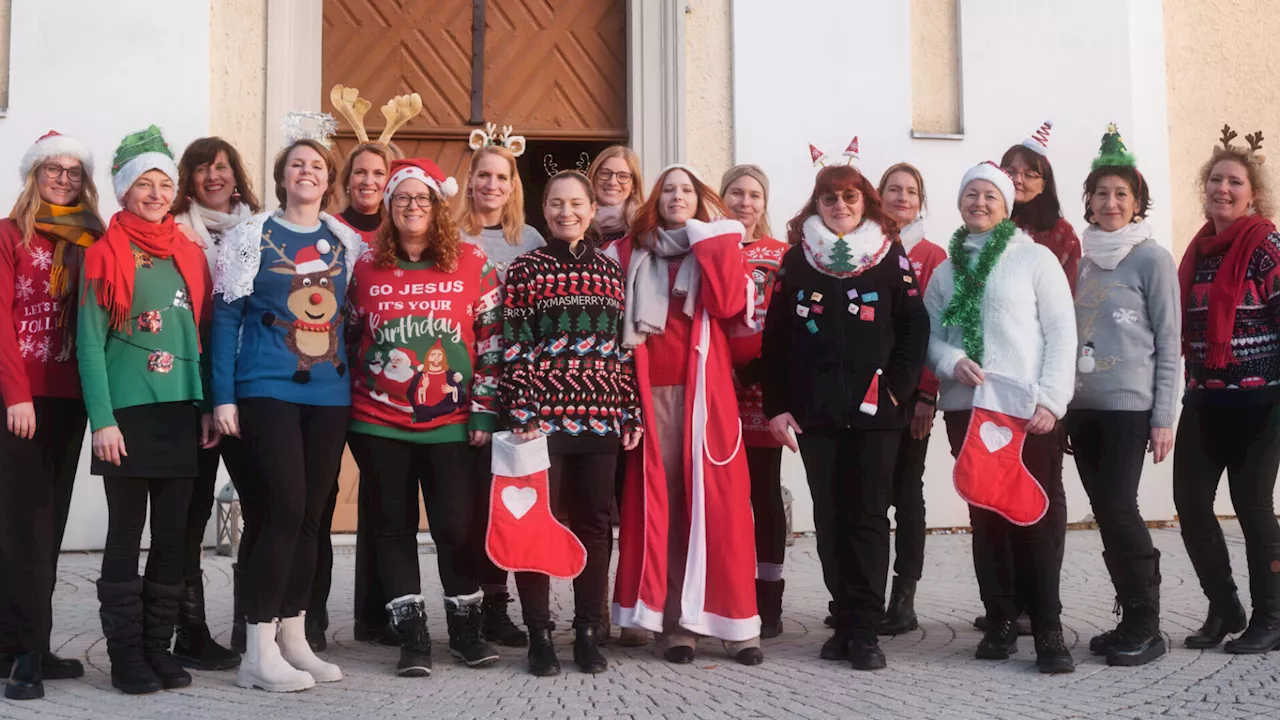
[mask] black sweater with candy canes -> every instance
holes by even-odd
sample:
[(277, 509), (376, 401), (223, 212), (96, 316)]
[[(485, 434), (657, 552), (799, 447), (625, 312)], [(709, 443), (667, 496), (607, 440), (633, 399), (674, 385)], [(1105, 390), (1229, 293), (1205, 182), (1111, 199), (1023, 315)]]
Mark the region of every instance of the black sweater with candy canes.
[(551, 238), (548, 245), (521, 255), (509, 266), (504, 313), (505, 367), (499, 386), (499, 397), (512, 430), (541, 429), (549, 438), (552, 453), (616, 453), (620, 434), (641, 424), (631, 352), (623, 349), (618, 338), (625, 291), (625, 279), (617, 262), (594, 249), (589, 242), (580, 243), (581, 257), (574, 257), (565, 241)]

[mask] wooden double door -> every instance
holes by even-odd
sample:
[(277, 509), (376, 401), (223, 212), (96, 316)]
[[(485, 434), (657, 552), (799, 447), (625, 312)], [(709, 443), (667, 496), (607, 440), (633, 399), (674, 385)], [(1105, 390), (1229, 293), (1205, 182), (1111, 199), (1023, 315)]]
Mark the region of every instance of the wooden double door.
[[(423, 99), (424, 111), (396, 134), (394, 142), (408, 157), (429, 157), (463, 186), (470, 152), (467, 142), (471, 131), (487, 122), (510, 127), (529, 142), (518, 163), (525, 189), (527, 222), (545, 232), (539, 201), (546, 178), (557, 169), (586, 168), (594, 154), (606, 146), (627, 142), (626, 0), (323, 0), (322, 108), (329, 110), (328, 91), (335, 83), (357, 88), (375, 107), (364, 117), (370, 137), (378, 137), (384, 121), (377, 109), (391, 97), (416, 91)], [(332, 530), (344, 533), (355, 530), (358, 472), (348, 452), (339, 480), (340, 494)], [(356, 142), (354, 134), (341, 118), (337, 147), (342, 156)]]

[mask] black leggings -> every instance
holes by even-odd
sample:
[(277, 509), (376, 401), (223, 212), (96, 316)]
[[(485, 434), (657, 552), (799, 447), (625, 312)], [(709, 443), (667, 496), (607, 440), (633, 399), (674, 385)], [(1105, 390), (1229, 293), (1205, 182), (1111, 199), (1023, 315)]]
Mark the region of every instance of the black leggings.
[(418, 444), (360, 433), (351, 433), (349, 444), (376, 514), (377, 560), (385, 594), (390, 599), (421, 593), (417, 538), (419, 521), (418, 498), (421, 489), (436, 550), (438, 567), (445, 596), (452, 597), (471, 595), (479, 590), (475, 547), (470, 541), (473, 524), (477, 522), (474, 484), (475, 450), (465, 442)]
[(245, 553), (245, 586), (242, 590), (248, 623), (257, 623), (296, 616), (307, 607), (316, 560), (316, 544), (322, 514), (340, 465), (349, 415), (349, 407), (299, 405), (270, 398), (244, 398), (239, 404), (242, 437), (250, 460), (251, 473), (241, 490), (245, 512), (257, 516), (245, 522), (258, 528)]
[(1209, 600), (1223, 604), (1235, 591), (1227, 546), (1214, 511), (1214, 499), (1223, 470), (1227, 473), (1231, 499), (1245, 538), (1250, 568), (1250, 586), (1255, 607), (1268, 595), (1263, 574), (1251, 570), (1280, 567), (1280, 529), (1274, 510), (1274, 492), (1280, 460), (1280, 404), (1255, 407), (1202, 407), (1186, 405), (1178, 427), (1173, 463), (1173, 491), (1184, 543), (1204, 591)]
[(1108, 559), (1108, 567), (1124, 558), (1149, 558), (1154, 553), (1150, 533), (1139, 511), (1137, 496), (1151, 430), (1150, 411), (1071, 410), (1064, 421), (1071, 440), (1075, 462), (1095, 515)]
[[(582, 542), (587, 551), (585, 568), (574, 580), (574, 627), (599, 627), (603, 620), (602, 610), (606, 597), (609, 567), (613, 548), (611, 513), (614, 489), (613, 480), (617, 465), (617, 454), (566, 454), (552, 455), (548, 474), (549, 486), (558, 490), (551, 494), (552, 506), (567, 509), (568, 527)], [(549, 603), (550, 577), (540, 573), (519, 572), (515, 574), (525, 622), (531, 631), (551, 627)]]
[(144, 578), (160, 585), (178, 585), (182, 579), (187, 510), (195, 478), (149, 479), (104, 476), (103, 480), (109, 513), (108, 527), (103, 556), (101, 578), (103, 582), (114, 583), (131, 581), (137, 578), (141, 539), (150, 504), (150, 542)]
[(786, 543), (786, 517), (782, 497), (780, 476), (782, 449), (767, 447), (746, 447), (746, 454), (751, 486), (750, 496), (754, 518), (757, 565), (757, 576), (766, 580), (780, 580), (785, 557)]
[(926, 528), (923, 486), (923, 475), (930, 436), (919, 439), (913, 437), (909, 427), (903, 430), (894, 471), (892, 504), (895, 509), (895, 549), (894, 574), (904, 580), (918, 581), (922, 576)]
[[(216, 447), (199, 451), (199, 476), (195, 479), (187, 512), (184, 546), (184, 561), (183, 578), (188, 579), (201, 577), (201, 555), (205, 530), (212, 512), (220, 462), (225, 463), (232, 484), (239, 489), (247, 473), (247, 459), (242, 441), (234, 436), (224, 436)], [(247, 526), (241, 541), (250, 532)]]
[(0, 654), (48, 651), (52, 622), (51, 598), (55, 586), (58, 557), (67, 520), (78, 461), (85, 434), (86, 415), (83, 403), (79, 399), (34, 398), (37, 432), (32, 440), (20, 439), (0, 426)]

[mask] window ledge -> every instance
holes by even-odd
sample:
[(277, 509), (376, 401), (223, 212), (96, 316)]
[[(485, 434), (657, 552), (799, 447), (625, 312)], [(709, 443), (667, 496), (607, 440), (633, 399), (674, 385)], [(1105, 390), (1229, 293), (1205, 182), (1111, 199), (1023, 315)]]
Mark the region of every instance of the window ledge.
[(963, 132), (957, 133), (946, 133), (926, 132), (918, 131), (913, 129), (910, 136), (914, 139), (937, 140), (965, 140), (965, 135)]

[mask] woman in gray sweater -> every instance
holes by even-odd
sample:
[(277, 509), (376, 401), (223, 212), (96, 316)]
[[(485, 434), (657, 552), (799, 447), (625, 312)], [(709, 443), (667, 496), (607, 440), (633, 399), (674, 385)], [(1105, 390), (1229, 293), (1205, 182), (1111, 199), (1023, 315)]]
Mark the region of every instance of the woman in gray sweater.
[(1111, 124), (1085, 183), (1086, 220), (1091, 224), (1082, 236), (1083, 253), (1075, 293), (1079, 348), (1075, 394), (1065, 421), (1079, 472), (1104, 540), (1104, 557), (1123, 615), (1118, 627), (1091, 639), (1090, 651), (1105, 655), (1109, 665), (1132, 666), (1145, 664), (1167, 653), (1159, 628), (1159, 556), (1138, 508), (1137, 491), (1147, 451), (1158, 464), (1172, 449), (1180, 347), (1180, 299), (1176, 269), (1171, 253), (1152, 239), (1151, 227), (1143, 220), (1150, 205), (1149, 187)]

